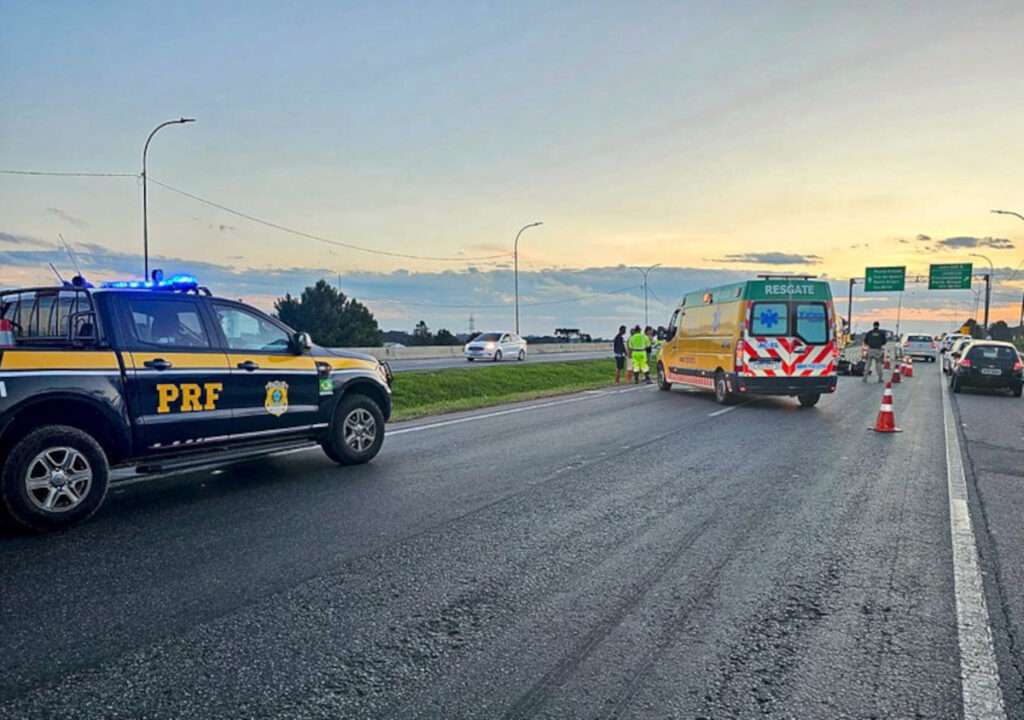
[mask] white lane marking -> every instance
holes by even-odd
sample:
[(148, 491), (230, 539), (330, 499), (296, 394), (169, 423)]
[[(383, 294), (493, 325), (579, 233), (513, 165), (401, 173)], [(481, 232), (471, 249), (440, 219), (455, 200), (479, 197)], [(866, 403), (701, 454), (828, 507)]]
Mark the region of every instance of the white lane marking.
[(955, 593), (960, 653), (963, 717), (967, 720), (993, 719), (1000, 720), (1006, 717), (1003, 701), (978, 556), (969, 510), (965, 473), (950, 399), (940, 374), (944, 424)]
[(4, 381), (0, 381), (0, 398), (6, 398), (7, 396), (7, 392), (6, 385)]
[(708, 417), (717, 417), (737, 409), (746, 405), (752, 401), (747, 401), (736, 405), (733, 405), (717, 411), (708, 414)]

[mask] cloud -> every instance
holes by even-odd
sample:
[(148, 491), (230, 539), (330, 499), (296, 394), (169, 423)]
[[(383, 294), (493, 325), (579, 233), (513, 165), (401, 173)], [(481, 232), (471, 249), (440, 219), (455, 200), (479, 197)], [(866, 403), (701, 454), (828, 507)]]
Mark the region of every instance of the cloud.
[(821, 262), (822, 258), (819, 255), (775, 252), (753, 253), (728, 254), (723, 257), (713, 259), (712, 262), (780, 265), (816, 264)]
[(925, 234), (919, 234), (916, 236), (916, 240), (922, 242), (926, 242), (931, 240), (932, 238), (929, 236)]
[(937, 245), (944, 248), (954, 248), (956, 249), (965, 248), (988, 247), (996, 249), (1013, 249), (1015, 246), (1013, 242), (1005, 238), (995, 238), (989, 237), (981, 238), (970, 236), (956, 236), (937, 241)]
[(0, 242), (16, 245), (43, 248), (53, 248), (56, 243), (47, 242), (33, 237), (0, 231)]
[(81, 230), (86, 230), (90, 228), (89, 223), (66, 212), (58, 208), (50, 207), (46, 209), (47, 214), (54, 216)]

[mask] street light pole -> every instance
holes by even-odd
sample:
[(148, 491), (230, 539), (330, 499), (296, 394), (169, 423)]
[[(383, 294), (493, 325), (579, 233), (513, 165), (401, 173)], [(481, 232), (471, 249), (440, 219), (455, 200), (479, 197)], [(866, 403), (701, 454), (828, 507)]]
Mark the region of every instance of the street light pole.
[(528, 228), (539, 226), (544, 224), (540, 221), (523, 226), (515, 236), (514, 247), (514, 275), (515, 297), (515, 331), (518, 336), (520, 334), (519, 315), (518, 271), (518, 244), (520, 235)]
[(654, 269), (662, 265), (660, 263), (644, 268), (633, 266), (637, 270), (643, 275), (644, 303), (645, 314), (644, 315), (644, 322), (645, 328), (649, 326), (648, 313), (648, 274)]
[(969, 253), (970, 256), (978, 257), (987, 261), (990, 266), (990, 272), (986, 277), (985, 307), (984, 316), (984, 335), (988, 338), (991, 288), (992, 279), (994, 272), (994, 267), (991, 260), (987, 256), (977, 253)]
[(143, 149), (142, 166), (143, 221), (144, 265), (144, 280), (149, 280), (148, 255), (148, 217), (147, 178), (147, 156), (150, 143), (154, 135), (161, 129), (169, 125), (195, 122), (194, 118), (182, 118), (175, 120), (167, 121), (154, 128), (148, 136)]

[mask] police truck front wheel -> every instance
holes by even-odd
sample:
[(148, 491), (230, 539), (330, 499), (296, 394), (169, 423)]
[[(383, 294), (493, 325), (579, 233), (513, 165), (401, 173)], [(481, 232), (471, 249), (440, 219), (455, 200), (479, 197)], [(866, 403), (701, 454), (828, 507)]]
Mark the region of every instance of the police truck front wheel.
[(817, 404), (820, 398), (820, 393), (806, 393), (798, 395), (799, 404), (803, 407), (812, 407)]
[(108, 488), (109, 465), (105, 452), (92, 436), (74, 427), (54, 425), (40, 428), (30, 433), (14, 445), (3, 468), (0, 484), (4, 501), (12, 518), (26, 528), (40, 532), (50, 531), (80, 523), (92, 515), (103, 502)]
[(382, 412), (376, 402), (368, 396), (360, 394), (351, 394), (343, 397), (336, 409), (326, 437), (320, 445), (329, 458), (342, 465), (354, 465), (369, 462), (379, 452), (384, 436), (384, 420)]

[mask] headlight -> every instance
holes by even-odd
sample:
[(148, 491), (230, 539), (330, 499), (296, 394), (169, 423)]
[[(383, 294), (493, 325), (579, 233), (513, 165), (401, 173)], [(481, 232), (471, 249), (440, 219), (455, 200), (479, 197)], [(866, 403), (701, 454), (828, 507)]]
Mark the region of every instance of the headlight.
[(493, 350), (495, 347), (495, 343), (489, 343), (491, 342), (487, 343), (486, 348), (489, 350)]

